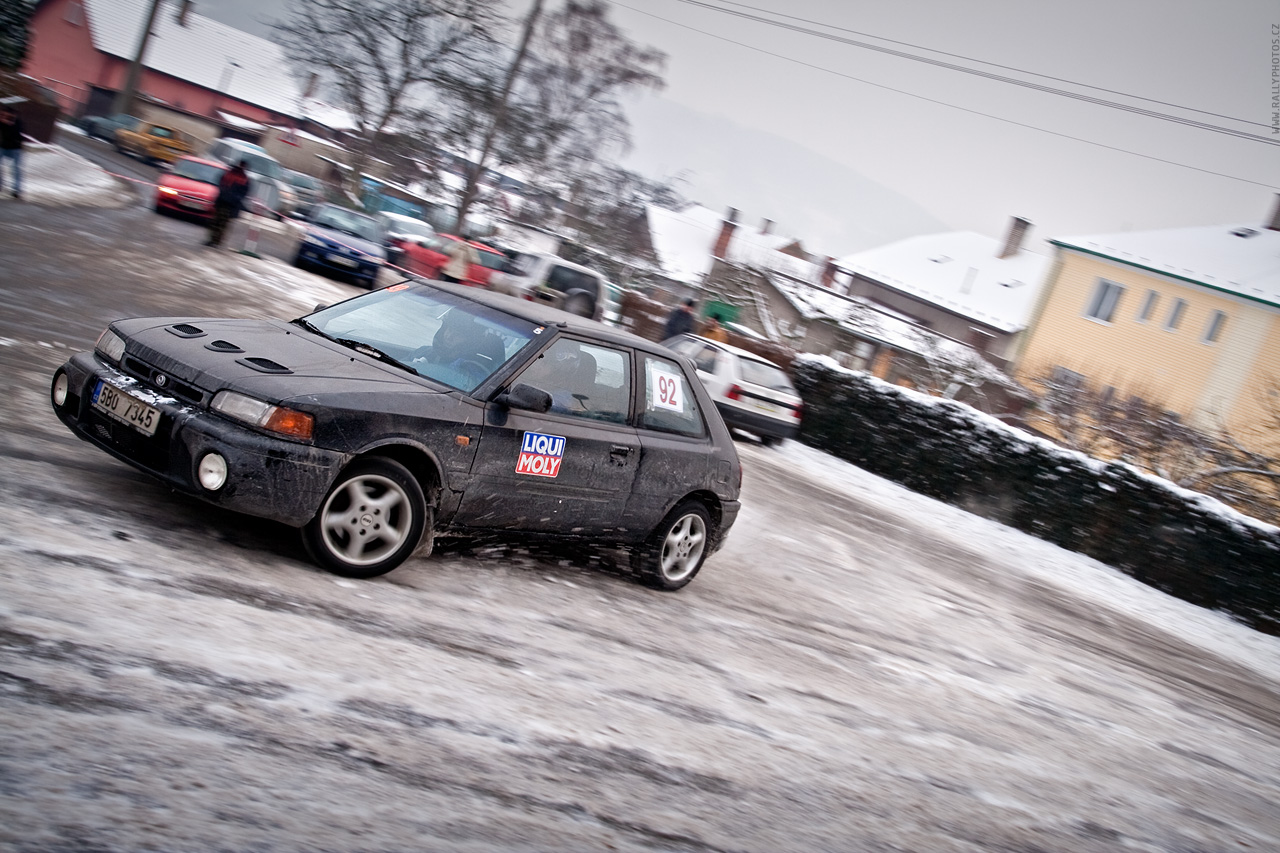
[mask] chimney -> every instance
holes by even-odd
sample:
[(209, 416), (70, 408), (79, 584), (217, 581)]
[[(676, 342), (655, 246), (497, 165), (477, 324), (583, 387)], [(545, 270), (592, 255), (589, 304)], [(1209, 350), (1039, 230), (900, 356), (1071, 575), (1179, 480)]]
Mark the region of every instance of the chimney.
[(187, 20), (190, 8), (193, 4), (192, 0), (180, 0), (179, 7), (176, 18), (177, 22), (180, 26), (186, 27), (188, 22)]
[(772, 227), (774, 224), (773, 220), (766, 218), (762, 221), (760, 233), (763, 235), (768, 235), (772, 233)]
[(1267, 230), (1280, 231), (1280, 193), (1276, 194), (1275, 203), (1270, 219), (1266, 226)]
[(823, 267), (821, 275), (821, 282), (822, 286), (828, 289), (833, 289), (837, 269), (834, 258), (828, 256)]
[(1013, 256), (1020, 250), (1022, 241), (1030, 224), (1028, 220), (1018, 217), (1013, 217), (1011, 221), (1009, 231), (1004, 245), (997, 257), (1003, 259)]
[(734, 208), (730, 207), (722, 224), (721, 230), (713, 247), (713, 257), (722, 260), (726, 257), (727, 250), (731, 241), (733, 233), (737, 226), (738, 211)]

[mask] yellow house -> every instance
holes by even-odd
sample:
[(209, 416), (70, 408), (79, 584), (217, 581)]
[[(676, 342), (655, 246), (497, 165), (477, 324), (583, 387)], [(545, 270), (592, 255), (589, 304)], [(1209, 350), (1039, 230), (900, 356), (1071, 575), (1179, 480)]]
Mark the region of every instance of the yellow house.
[(1033, 387), (1042, 376), (1089, 382), (1098, 390), (1110, 388), (1127, 398), (1133, 395), (1176, 414), (1193, 427), (1209, 430), (1224, 426), (1244, 444), (1261, 448), (1267, 412), (1280, 411), (1280, 265), (1280, 195), (1271, 218), (1266, 225), (1225, 225), (1054, 239), (1055, 260), (1015, 362), (1015, 376)]

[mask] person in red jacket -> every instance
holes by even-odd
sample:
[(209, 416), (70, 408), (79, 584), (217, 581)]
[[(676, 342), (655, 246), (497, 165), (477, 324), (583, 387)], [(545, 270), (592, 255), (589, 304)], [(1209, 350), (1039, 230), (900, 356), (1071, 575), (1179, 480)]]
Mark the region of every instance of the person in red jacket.
[(23, 128), (21, 120), (14, 109), (8, 105), (1, 105), (0, 110), (0, 188), (3, 188), (3, 170), (4, 160), (8, 159), (12, 162), (13, 180), (12, 198), (21, 198)]
[(205, 245), (215, 247), (220, 245), (229, 220), (236, 217), (244, 206), (244, 202), (249, 190), (249, 180), (246, 169), (247, 161), (241, 161), (225, 171), (219, 182), (219, 192), (214, 205), (214, 212), (209, 228), (209, 236)]

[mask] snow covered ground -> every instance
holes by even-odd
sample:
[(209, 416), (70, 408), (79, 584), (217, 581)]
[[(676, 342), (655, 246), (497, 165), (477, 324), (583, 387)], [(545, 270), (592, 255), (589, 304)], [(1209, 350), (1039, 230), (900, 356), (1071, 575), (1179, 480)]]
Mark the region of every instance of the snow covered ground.
[(123, 850), (334, 851), (360, 850), (1174, 851), (1280, 850), (1280, 641), (1156, 591), (1101, 564), (911, 492), (793, 441), (774, 451), (743, 442), (744, 509), (726, 545), (682, 593), (660, 595), (617, 572), (617, 554), (506, 541), (440, 541), (437, 553), (372, 582), (344, 581), (313, 568), (290, 530), (185, 500), (71, 436), (48, 409), (47, 382), (68, 351), (88, 346), (108, 319), (127, 314), (288, 316), (359, 291), (269, 259), (198, 249), (198, 229), (135, 209), (0, 211), (0, 267), (22, 271), (0, 283), (0, 699), (0, 848), (26, 851)]
[[(87, 160), (59, 146), (27, 143), (23, 150), (23, 202), (45, 205), (117, 208), (129, 203), (132, 197), (121, 182)], [(11, 175), (5, 163), (6, 190), (3, 202), (14, 203), (7, 193), (12, 190)]]

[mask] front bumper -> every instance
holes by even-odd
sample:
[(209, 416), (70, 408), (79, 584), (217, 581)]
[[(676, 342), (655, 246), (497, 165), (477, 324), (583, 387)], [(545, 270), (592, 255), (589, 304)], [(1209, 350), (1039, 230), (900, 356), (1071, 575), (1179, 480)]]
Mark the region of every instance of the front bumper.
[[(53, 405), (57, 415), (77, 436), (184, 493), (231, 510), (276, 521), (297, 527), (310, 521), (335, 478), (349, 460), (345, 454), (264, 435), (199, 406), (170, 397), (103, 362), (90, 352), (71, 357), (58, 371), (67, 375), (70, 391), (63, 406)], [(90, 400), (99, 380), (145, 397), (145, 402), (161, 413), (155, 434), (150, 437), (96, 409)], [(209, 452), (221, 454), (228, 464), (228, 480), (220, 489), (211, 492), (199, 484), (196, 474), (200, 460)]]
[(304, 242), (299, 249), (298, 258), (304, 263), (331, 271), (370, 280), (376, 279), (381, 262), (377, 260), (353, 257), (340, 249), (329, 249)]

